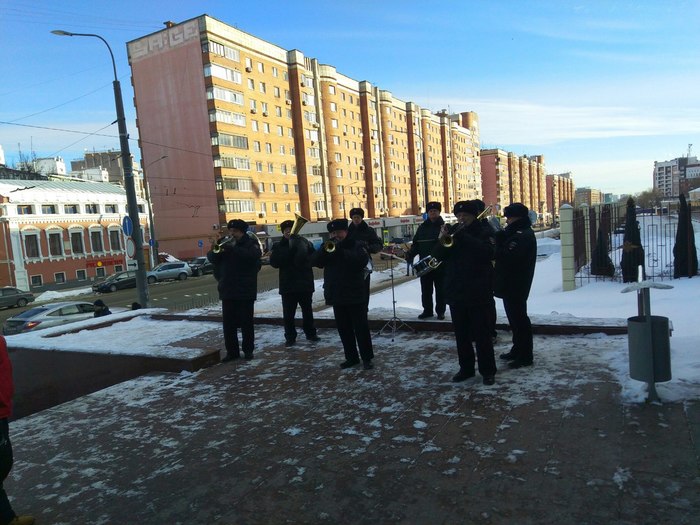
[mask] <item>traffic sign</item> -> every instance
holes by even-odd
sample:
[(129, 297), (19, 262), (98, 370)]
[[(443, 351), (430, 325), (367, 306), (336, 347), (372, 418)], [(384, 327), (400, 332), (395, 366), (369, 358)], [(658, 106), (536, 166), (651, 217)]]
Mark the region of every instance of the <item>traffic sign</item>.
[(136, 249), (135, 243), (131, 237), (126, 238), (126, 253), (129, 258), (134, 258), (135, 253)]
[(133, 223), (131, 219), (128, 215), (125, 215), (122, 221), (122, 229), (125, 235), (127, 236), (131, 236), (133, 232)]
[(199, 248), (201, 248), (205, 245), (204, 244), (203, 240), (199, 239), (197, 243)]
[(149, 246), (153, 247), (155, 244), (155, 242), (153, 238), (149, 238), (148, 245), (149, 243)]

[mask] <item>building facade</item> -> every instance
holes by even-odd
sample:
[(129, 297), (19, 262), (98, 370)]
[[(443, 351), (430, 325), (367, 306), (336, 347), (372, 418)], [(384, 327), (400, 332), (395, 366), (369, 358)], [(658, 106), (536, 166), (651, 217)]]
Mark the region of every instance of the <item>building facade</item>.
[[(124, 190), (116, 185), (104, 183), (43, 181), (37, 180), (1, 180), (0, 185), (0, 228), (4, 240), (0, 244), (0, 286), (14, 286), (26, 290), (78, 281), (85, 281), (136, 266), (136, 261), (129, 256), (129, 239), (123, 235), (121, 224), (127, 213), (127, 202)], [(142, 232), (148, 232), (144, 201), (139, 201)]]
[(368, 219), (421, 215), (427, 201), (436, 200), (449, 210), (457, 200), (480, 197), (479, 131), (477, 114), (467, 112), (453, 115), (442, 112), (435, 114), (374, 85), (348, 77), (297, 50), (286, 50), (205, 15), (178, 24), (168, 23), (163, 30), (128, 43), (143, 166), (151, 165), (146, 174), (161, 249), (183, 258), (199, 253), (198, 242), (213, 240), (229, 218), (241, 218), (259, 230), (293, 217), (295, 212), (314, 222), (344, 216), (351, 207), (364, 207)]

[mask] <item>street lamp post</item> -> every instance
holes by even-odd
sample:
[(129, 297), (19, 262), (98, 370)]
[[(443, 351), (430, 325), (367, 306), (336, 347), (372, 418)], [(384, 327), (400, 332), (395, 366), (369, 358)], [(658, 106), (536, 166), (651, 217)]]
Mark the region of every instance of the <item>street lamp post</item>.
[(128, 211), (133, 227), (132, 235), (135, 246), (135, 256), (137, 264), (136, 280), (139, 302), (143, 307), (148, 307), (149, 299), (143, 249), (143, 240), (141, 232), (136, 194), (133, 176), (132, 158), (130, 152), (121, 88), (117, 75), (116, 65), (112, 49), (104, 38), (96, 34), (73, 33), (61, 30), (54, 30), (50, 33), (60, 36), (76, 36), (97, 38), (105, 44), (110, 54), (114, 76), (113, 86), (121, 151), (123, 164), (124, 181), (127, 199)]
[(421, 145), (422, 161), (422, 171), (424, 191), (424, 209), (427, 213), (427, 206), (429, 201), (428, 190), (427, 162), (425, 147), (423, 137), (413, 130), (414, 137), (418, 139)]
[(148, 204), (150, 237), (152, 241), (151, 254), (151, 263), (153, 267), (157, 264), (159, 251), (158, 250), (158, 243), (155, 231), (153, 210), (150, 193), (150, 186), (147, 177), (147, 169), (154, 164), (168, 157), (168, 155), (164, 155), (159, 158), (151, 162), (143, 168), (144, 188), (145, 197)]

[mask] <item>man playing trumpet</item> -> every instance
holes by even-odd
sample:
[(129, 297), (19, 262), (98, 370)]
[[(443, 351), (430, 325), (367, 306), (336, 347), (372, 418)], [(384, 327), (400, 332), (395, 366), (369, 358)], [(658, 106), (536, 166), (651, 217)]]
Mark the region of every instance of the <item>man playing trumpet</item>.
[(246, 359), (252, 359), (254, 348), (254, 302), (257, 296), (257, 275), (261, 267), (261, 251), (259, 243), (247, 235), (248, 225), (244, 220), (230, 220), (228, 224), (229, 236), (215, 244), (207, 254), (207, 258), (213, 263), (217, 277), (219, 297), (222, 303), (223, 330), (226, 356), (221, 360), (225, 362), (240, 358), (240, 350), (237, 330), (241, 330), (243, 352)]
[(301, 226), (295, 227), (295, 221), (287, 220), (281, 223), (280, 227), (283, 234), (283, 239), (273, 246), (270, 261), (271, 267), (279, 269), (279, 292), (282, 298), (285, 340), (285, 346), (290, 347), (295, 344), (297, 336), (295, 324), (295, 314), (298, 305), (301, 309), (303, 322), (303, 329), (307, 340), (314, 342), (319, 340), (314, 323), (312, 304), (312, 298), (314, 290), (314, 276), (310, 261), (310, 256), (314, 251), (313, 245), (306, 239), (297, 234), (306, 221), (302, 219)]
[[(459, 222), (456, 227), (442, 230), (438, 243), (433, 251), (433, 256), (443, 262), (445, 300), (449, 304), (456, 341), (460, 371), (451, 380), (455, 382), (460, 382), (475, 376), (475, 366), (478, 360), (478, 369), (485, 385), (491, 385), (495, 383), (496, 366), (491, 333), (492, 322), (491, 315), (493, 268), (492, 262), (494, 249), (487, 226), (477, 219), (480, 212), (480, 206), (474, 201), (460, 201), (455, 204), (453, 211)], [(473, 340), (476, 347), (476, 357), (474, 351)]]

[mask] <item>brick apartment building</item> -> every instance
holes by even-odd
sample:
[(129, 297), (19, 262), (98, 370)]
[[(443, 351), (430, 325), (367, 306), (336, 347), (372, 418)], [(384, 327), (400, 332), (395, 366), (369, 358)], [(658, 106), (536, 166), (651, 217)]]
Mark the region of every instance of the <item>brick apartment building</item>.
[(351, 207), (364, 207), (367, 218), (398, 218), (422, 214), (426, 201), (437, 200), (449, 211), (457, 200), (481, 197), (481, 178), (479, 124), (476, 113), (433, 113), (364, 81), (354, 80), (296, 50), (287, 50), (255, 37), (208, 16), (204, 15), (181, 23), (166, 23), (165, 29), (128, 43), (143, 166), (151, 165), (146, 174), (160, 249), (181, 257), (199, 254), (198, 240), (214, 238), (223, 224), (232, 218), (240, 218), (262, 230), (292, 217), (296, 212), (316, 223), (345, 215)]

